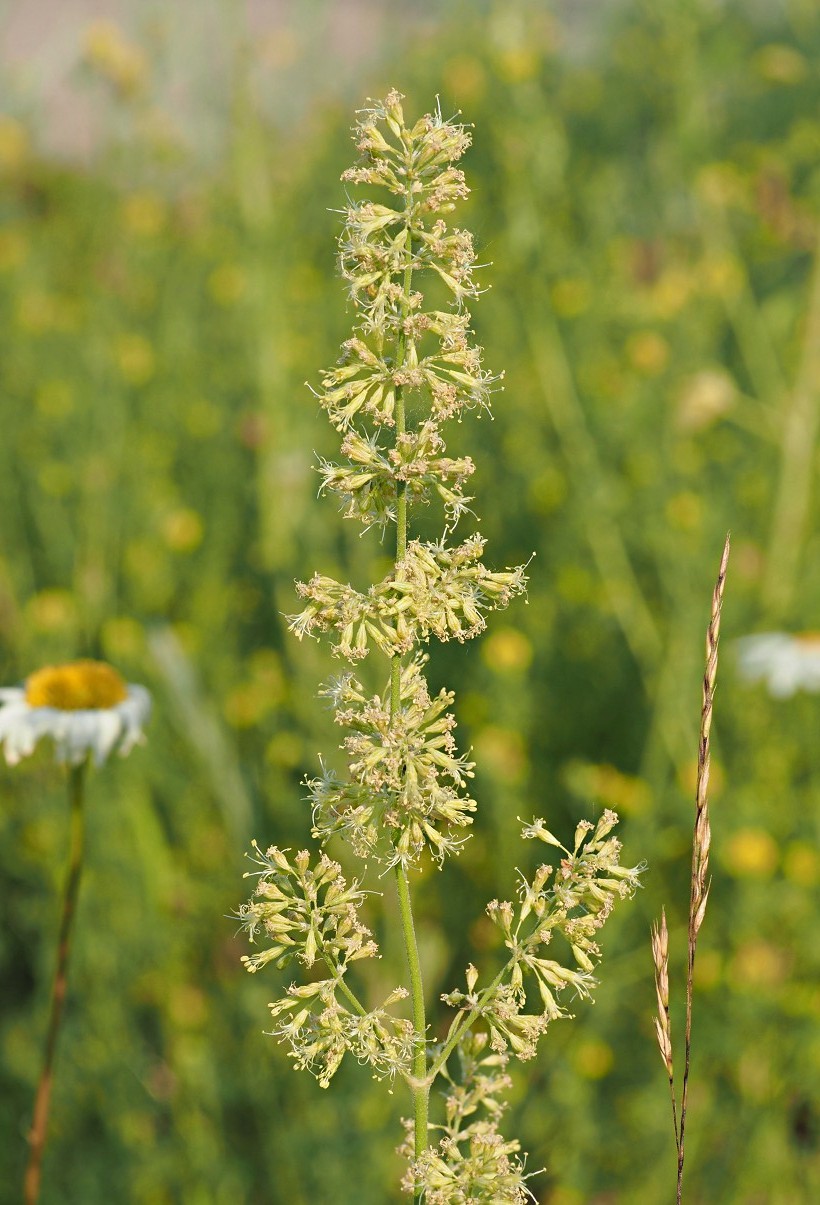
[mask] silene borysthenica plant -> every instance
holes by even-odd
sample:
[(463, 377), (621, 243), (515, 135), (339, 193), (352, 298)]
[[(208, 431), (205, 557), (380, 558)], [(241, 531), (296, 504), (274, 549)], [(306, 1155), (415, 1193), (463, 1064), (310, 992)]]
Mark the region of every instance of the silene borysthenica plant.
[[(469, 191), (456, 163), (470, 144), (470, 132), (436, 113), (407, 126), (398, 92), (360, 112), (354, 136), (361, 160), (342, 177), (350, 185), (379, 189), (378, 199), (350, 201), (340, 245), (341, 270), (359, 319), (337, 365), (323, 373), (319, 401), (341, 437), (341, 462), (320, 464), (323, 487), (338, 494), (346, 516), (395, 535), (395, 563), (386, 577), (363, 592), (319, 573), (297, 587), (305, 608), (289, 621), (296, 636), (329, 633), (335, 655), (354, 666), (374, 649), (390, 662), (383, 692), (371, 696), (352, 671), (342, 672), (321, 689), (345, 734), (346, 773), (326, 768), (309, 783), (314, 838), (323, 846), (340, 836), (366, 864), (378, 864), (395, 879), (409, 979), (376, 1004), (363, 999), (354, 964), (379, 953), (361, 914), (367, 895), (360, 878), (349, 882), (329, 855), (254, 846), (256, 889), (239, 913), (250, 940), (266, 947), (244, 959), (248, 971), (300, 962), (309, 974), (271, 1005), (275, 1034), (295, 1062), (327, 1086), (347, 1051), (380, 1078), (405, 1080), (413, 1099), (413, 1117), (407, 1122), (405, 1191), (426, 1202), (523, 1202), (530, 1197), (518, 1144), (499, 1134), (509, 1057), (528, 1060), (552, 1020), (565, 1015), (565, 997), (589, 997), (599, 951), (595, 938), (616, 900), (633, 894), (638, 871), (620, 866), (613, 811), (579, 825), (568, 849), (536, 818), (521, 833), (554, 848), (558, 866), (541, 865), (530, 879), (520, 874), (515, 901), (491, 901), (486, 908), (507, 949), (503, 967), (484, 978), (469, 964), (464, 984), (441, 997), (454, 1014), (442, 1041), (434, 1043), (425, 1009), (410, 890), (411, 873), (429, 856), (440, 865), (462, 845), (477, 805), (467, 790), (474, 765), (455, 750), (452, 691), (431, 694), (424, 676), (429, 639), (466, 641), (483, 631), (487, 611), (505, 606), (525, 589), (524, 567), (492, 572), (482, 561), (484, 540), (475, 533), (458, 542), (453, 531), (469, 509), (464, 487), (474, 467), (469, 457), (447, 455), (443, 430), (466, 410), (487, 410), (494, 379), (483, 367), (464, 303), (477, 296), (472, 237), (443, 219)], [(409, 538), (410, 508), (432, 500), (443, 503), (443, 535), (434, 543)], [(430, 1090), (440, 1078), (444, 1097), (429, 1117)], [(448, 308), (430, 308), (424, 292), (443, 294)]]

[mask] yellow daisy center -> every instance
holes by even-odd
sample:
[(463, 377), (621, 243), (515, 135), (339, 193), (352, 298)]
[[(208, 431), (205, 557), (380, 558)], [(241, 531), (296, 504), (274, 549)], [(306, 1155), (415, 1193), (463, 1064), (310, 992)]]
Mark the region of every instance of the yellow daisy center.
[(110, 666), (105, 663), (92, 660), (81, 660), (60, 666), (47, 666), (30, 675), (25, 684), (25, 701), (32, 707), (49, 707), (64, 711), (108, 709), (127, 699), (127, 687), (121, 676)]

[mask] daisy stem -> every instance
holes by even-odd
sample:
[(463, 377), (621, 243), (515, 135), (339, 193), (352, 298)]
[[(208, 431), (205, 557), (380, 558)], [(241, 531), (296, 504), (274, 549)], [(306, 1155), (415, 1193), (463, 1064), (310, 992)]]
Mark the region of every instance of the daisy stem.
[(86, 760), (69, 770), (68, 787), (70, 810), (69, 858), (59, 933), (56, 967), (51, 996), (50, 1012), (43, 1065), (36, 1092), (32, 1125), (29, 1136), (30, 1152), (24, 1183), (24, 1205), (35, 1205), (39, 1195), (43, 1157), (46, 1143), (49, 1109), (54, 1070), (54, 1063), (67, 989), (68, 965), (71, 936), (82, 870), (84, 838), (83, 800), (86, 762)]

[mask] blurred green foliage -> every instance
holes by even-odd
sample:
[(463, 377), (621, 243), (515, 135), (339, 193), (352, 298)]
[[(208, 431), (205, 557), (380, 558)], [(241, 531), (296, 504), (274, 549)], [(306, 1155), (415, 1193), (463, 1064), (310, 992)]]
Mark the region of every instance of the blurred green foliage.
[[(347, 1066), (325, 1094), (262, 1035), (271, 986), (242, 972), (230, 914), (245, 897), (243, 852), (250, 838), (302, 846), (310, 829), (300, 780), (338, 740), (314, 692), (331, 667), (323, 649), (284, 637), (282, 614), (295, 609), (292, 580), (319, 569), (364, 585), (382, 571), (379, 546), (316, 499), (311, 465), (334, 441), (303, 383), (334, 360), (349, 317), (332, 264), (352, 108), (395, 84), (417, 113), (440, 101), (476, 125), (466, 167), (474, 195), (461, 222), (477, 231), (492, 289), (473, 315), (490, 367), (507, 371), (493, 421), (465, 421), (461, 450), (472, 453), (489, 563), (532, 560), (529, 604), (500, 615), (474, 646), (433, 651), (432, 675), (456, 689), (463, 744), (475, 747), (480, 819), (460, 861), (419, 883), (419, 925), (431, 1001), (459, 980), (471, 946), (493, 961), (483, 903), (512, 891), (519, 816), (542, 815), (561, 834), (604, 803), (621, 812), (627, 861), (649, 860), (645, 892), (609, 924), (597, 1003), (554, 1031), (538, 1064), (518, 1071), (507, 1130), (522, 1135), (539, 1200), (557, 1205), (671, 1200), (675, 1157), (666, 1086), (650, 1027), (654, 1001), (648, 927), (664, 902), (670, 917), (673, 971), (682, 972), (703, 633), (724, 533), (733, 532), (716, 711), (712, 794), (714, 883), (699, 956), (687, 1168), (688, 1200), (777, 1204), (820, 1199), (817, 698), (772, 699), (737, 678), (731, 639), (756, 629), (816, 627), (820, 600), (817, 471), (820, 311), (816, 247), (820, 192), (820, 13), (810, 0), (768, 6), (700, 0), (658, 6), (636, 0), (591, 11), (520, 0), (447, 4), (333, 93), (314, 60), (314, 100), (298, 120), (267, 121), (254, 100), (262, 69), (249, 48), (236, 55), (229, 134), (221, 155), (202, 158), (173, 140), (152, 104), (150, 51), (107, 27), (95, 28), (77, 86), (110, 111), (106, 146), (84, 165), (37, 152), (36, 128), (11, 109), (0, 121), (0, 421), (0, 679), (13, 684), (41, 664), (81, 655), (102, 656), (155, 693), (148, 747), (92, 776), (88, 854), (42, 1202), (222, 1203), (385, 1202), (397, 1180), (398, 1117), (409, 1105)], [(49, 990), (67, 826), (64, 786), (46, 750), (0, 774), (1, 1203), (17, 1201)], [(401, 952), (388, 943), (379, 973), (390, 986), (401, 974)]]

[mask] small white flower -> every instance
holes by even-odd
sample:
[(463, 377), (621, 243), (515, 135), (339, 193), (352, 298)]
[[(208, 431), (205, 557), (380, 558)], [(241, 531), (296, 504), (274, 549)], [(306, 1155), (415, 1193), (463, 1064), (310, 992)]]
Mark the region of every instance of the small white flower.
[(738, 641), (740, 673), (749, 681), (764, 680), (771, 696), (778, 698), (792, 697), (800, 688), (815, 693), (820, 692), (820, 633), (813, 632), (793, 634), (773, 632), (749, 636)]
[(0, 688), (0, 739), (8, 765), (16, 765), (22, 758), (30, 755), (41, 737), (53, 738), (58, 761), (78, 766), (91, 752), (95, 765), (101, 765), (118, 745), (122, 757), (143, 740), (143, 728), (150, 714), (151, 704), (149, 692), (143, 686), (127, 684), (113, 668), (102, 662), (84, 660), (38, 670), (28, 678), (22, 687)]

